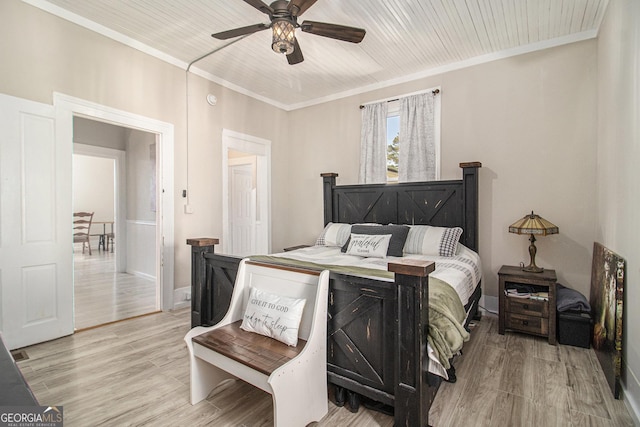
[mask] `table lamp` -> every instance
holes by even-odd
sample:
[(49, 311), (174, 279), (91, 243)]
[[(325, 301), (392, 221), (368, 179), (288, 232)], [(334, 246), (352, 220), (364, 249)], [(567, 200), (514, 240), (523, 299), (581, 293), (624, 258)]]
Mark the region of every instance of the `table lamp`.
[(543, 235), (556, 234), (559, 232), (558, 227), (536, 214), (532, 211), (530, 215), (529, 214), (509, 226), (509, 232), (519, 234), (530, 234), (530, 245), (529, 247), (530, 261), (529, 266), (523, 267), (523, 271), (537, 273), (543, 272), (543, 268), (536, 266), (535, 262), (535, 258), (537, 250), (535, 243), (536, 239), (534, 235)]

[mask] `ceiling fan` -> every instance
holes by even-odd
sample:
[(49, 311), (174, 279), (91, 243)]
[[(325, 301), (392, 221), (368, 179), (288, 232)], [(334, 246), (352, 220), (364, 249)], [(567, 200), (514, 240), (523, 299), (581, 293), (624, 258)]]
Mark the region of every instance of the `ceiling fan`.
[(277, 0), (268, 5), (260, 0), (243, 0), (248, 4), (269, 16), (270, 24), (261, 23), (212, 34), (214, 38), (224, 40), (253, 33), (271, 28), (273, 33), (272, 48), (275, 52), (285, 54), (290, 65), (302, 62), (304, 58), (295, 35), (295, 29), (299, 28), (304, 32), (358, 44), (363, 39), (366, 33), (364, 29), (357, 28), (334, 24), (311, 21), (304, 21), (299, 25), (297, 19), (318, 0)]

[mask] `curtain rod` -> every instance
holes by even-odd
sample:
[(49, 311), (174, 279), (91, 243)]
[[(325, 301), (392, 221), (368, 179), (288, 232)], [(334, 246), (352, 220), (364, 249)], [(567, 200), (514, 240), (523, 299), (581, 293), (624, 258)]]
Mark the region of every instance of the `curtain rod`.
[[(434, 96), (440, 93), (440, 89), (435, 89), (431, 91), (432, 95), (434, 95)], [(390, 102), (398, 101), (401, 98), (394, 98), (396, 99), (392, 99), (386, 100), (387, 103)], [(359, 105), (359, 109), (362, 109), (366, 106), (362, 105)], [(406, 95), (409, 96), (411, 95)]]

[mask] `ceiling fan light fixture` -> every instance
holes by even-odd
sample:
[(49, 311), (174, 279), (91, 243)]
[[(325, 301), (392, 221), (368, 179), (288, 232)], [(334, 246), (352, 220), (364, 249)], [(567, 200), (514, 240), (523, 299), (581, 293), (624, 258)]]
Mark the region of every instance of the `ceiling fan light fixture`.
[(272, 26), (272, 31), (273, 35), (272, 42), (272, 49), (277, 53), (282, 53), (288, 55), (294, 51), (295, 27), (288, 19), (278, 19), (273, 21)]

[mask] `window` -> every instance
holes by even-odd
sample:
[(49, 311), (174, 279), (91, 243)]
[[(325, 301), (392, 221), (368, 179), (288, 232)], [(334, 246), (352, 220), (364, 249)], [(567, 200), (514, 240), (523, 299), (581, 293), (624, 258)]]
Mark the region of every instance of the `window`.
[(395, 100), (384, 100), (362, 106), (361, 147), (359, 183), (368, 183), (427, 181), (440, 179), (440, 104), (439, 89), (429, 90), (407, 95)]
[(387, 122), (387, 174), (386, 172), (387, 182), (398, 182), (399, 151), (399, 130), (400, 120), (399, 101), (392, 101), (388, 103)]
[[(400, 151), (402, 148), (402, 143), (400, 140), (400, 129), (401, 121), (400, 100), (388, 101), (387, 119), (386, 123), (387, 131), (386, 139), (387, 149), (387, 169), (386, 174), (387, 178), (387, 182), (398, 182), (399, 161)], [(439, 169), (440, 152), (440, 96), (434, 97), (434, 112), (433, 110), (434, 119), (435, 161), (436, 168), (435, 175), (435, 179), (440, 179), (440, 167)]]

